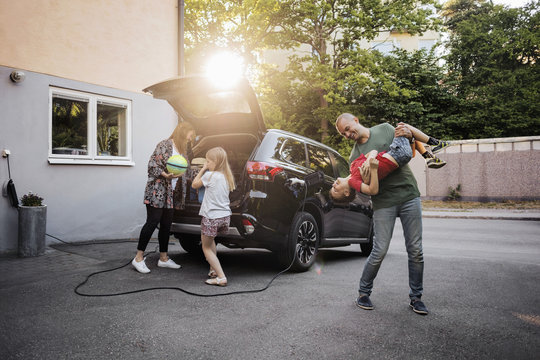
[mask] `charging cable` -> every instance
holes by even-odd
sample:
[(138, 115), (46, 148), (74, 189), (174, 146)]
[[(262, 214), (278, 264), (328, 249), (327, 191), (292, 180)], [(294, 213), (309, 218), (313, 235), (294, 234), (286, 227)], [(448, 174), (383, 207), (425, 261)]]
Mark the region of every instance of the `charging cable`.
[[(75, 287), (74, 291), (77, 295), (85, 297), (111, 297), (131, 294), (157, 290), (173, 290), (180, 291), (186, 294), (199, 297), (215, 297), (242, 294), (256, 293), (264, 291), (268, 289), (275, 279), (290, 269), (295, 261), (299, 246), (299, 244), (296, 244), (295, 251), (290, 264), (285, 269), (274, 275), (267, 285), (259, 289), (235, 291), (226, 293), (204, 294), (189, 291), (179, 287), (153, 287), (115, 293), (96, 294), (92, 294), (81, 292), (79, 289), (87, 283), (91, 277), (103, 273), (115, 271), (125, 267), (131, 264), (131, 260), (126, 264), (110, 269), (94, 272), (88, 275), (83, 282), (82, 282)], [(305, 202), (307, 198), (307, 188), (311, 185), (309, 181), (305, 181), (293, 178), (290, 185), (299, 184), (304, 187), (304, 200), (302, 204), (302, 213), (305, 207)], [(74, 245), (73, 243), (69, 243), (51, 235), (46, 234), (64, 243)], [(314, 174), (320, 179), (323, 176), (320, 174)], [(148, 254), (157, 252), (157, 245), (156, 249)], [(126, 240), (117, 242), (125, 242)]]
[[(110, 269), (95, 272), (88, 275), (85, 280), (75, 287), (74, 291), (77, 295), (85, 297), (111, 297), (132, 294), (157, 290), (174, 290), (182, 292), (189, 295), (200, 297), (216, 297), (233, 295), (255, 293), (261, 292), (267, 290), (276, 278), (289, 270), (292, 266), (295, 260), (297, 252), (300, 244), (296, 244), (295, 251), (290, 264), (285, 269), (274, 275), (267, 285), (259, 289), (235, 291), (223, 293), (207, 294), (196, 293), (179, 287), (152, 287), (116, 293), (92, 294), (81, 292), (79, 289), (87, 283), (91, 277), (103, 273), (115, 271), (125, 267), (131, 264), (131, 260), (126, 264)], [(296, 179), (304, 188), (304, 200), (302, 206), (302, 212), (304, 211), (304, 207), (307, 196), (307, 190), (308, 186), (301, 180)], [(156, 248), (152, 253), (157, 252), (157, 245)], [(66, 242), (56, 238), (56, 239), (66, 243)]]

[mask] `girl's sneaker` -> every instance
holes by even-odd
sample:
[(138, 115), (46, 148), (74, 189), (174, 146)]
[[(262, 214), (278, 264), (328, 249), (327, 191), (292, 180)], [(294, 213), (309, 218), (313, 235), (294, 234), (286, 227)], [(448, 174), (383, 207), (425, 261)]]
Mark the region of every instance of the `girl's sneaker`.
[(176, 269), (180, 269), (181, 267), (181, 265), (175, 263), (173, 260), (169, 258), (168, 260), (164, 262), (165, 261), (158, 260), (158, 267), (162, 267)]

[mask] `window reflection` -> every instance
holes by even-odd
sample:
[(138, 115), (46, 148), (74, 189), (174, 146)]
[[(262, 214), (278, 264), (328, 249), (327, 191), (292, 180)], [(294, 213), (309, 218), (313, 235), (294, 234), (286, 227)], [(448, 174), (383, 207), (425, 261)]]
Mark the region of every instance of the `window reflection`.
[(307, 143), (309, 166), (312, 170), (316, 171), (320, 170), (326, 175), (331, 176), (329, 177), (334, 177), (333, 169), (330, 157), (328, 151), (314, 146)]
[(88, 102), (84, 100), (66, 98), (54, 95), (52, 103), (52, 154), (86, 155), (88, 146)]

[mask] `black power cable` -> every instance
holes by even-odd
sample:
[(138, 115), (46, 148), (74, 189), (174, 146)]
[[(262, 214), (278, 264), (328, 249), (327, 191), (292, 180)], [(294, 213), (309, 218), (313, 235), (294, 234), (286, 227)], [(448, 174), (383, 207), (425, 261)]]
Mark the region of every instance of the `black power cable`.
[[(224, 293), (206, 294), (202, 294), (189, 291), (179, 287), (153, 287), (115, 293), (101, 294), (91, 294), (80, 292), (79, 288), (86, 284), (91, 277), (98, 274), (114, 271), (125, 267), (131, 264), (131, 260), (127, 263), (121, 266), (114, 268), (95, 272), (88, 275), (85, 280), (75, 287), (74, 291), (77, 295), (85, 297), (111, 297), (157, 290), (173, 290), (180, 291), (186, 294), (199, 297), (215, 297), (241, 294), (256, 293), (267, 290), (275, 279), (290, 269), (294, 262), (299, 245), (297, 243), (292, 260), (288, 267), (278, 273), (269, 281), (267, 285), (260, 289), (246, 290), (236, 291)], [(304, 201), (302, 205), (302, 211), (304, 211), (304, 207), (307, 194), (307, 190), (308, 186), (304, 185), (305, 192), (304, 197)], [(67, 242), (57, 239), (65, 243)], [(158, 250), (154, 250), (155, 253)]]

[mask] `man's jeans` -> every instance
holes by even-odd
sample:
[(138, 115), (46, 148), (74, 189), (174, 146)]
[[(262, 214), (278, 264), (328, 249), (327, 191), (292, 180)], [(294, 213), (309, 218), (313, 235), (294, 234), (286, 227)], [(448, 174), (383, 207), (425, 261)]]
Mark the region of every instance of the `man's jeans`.
[(418, 197), (402, 204), (387, 208), (379, 209), (375, 211), (373, 216), (374, 222), (374, 231), (373, 249), (364, 267), (363, 273), (360, 280), (359, 293), (370, 295), (373, 287), (373, 282), (378, 272), (382, 262), (388, 250), (396, 219), (399, 215), (402, 224), (408, 256), (409, 283), (410, 289), (410, 299), (421, 298), (423, 289), (423, 271), (424, 267), (422, 243), (422, 218), (420, 197)]

